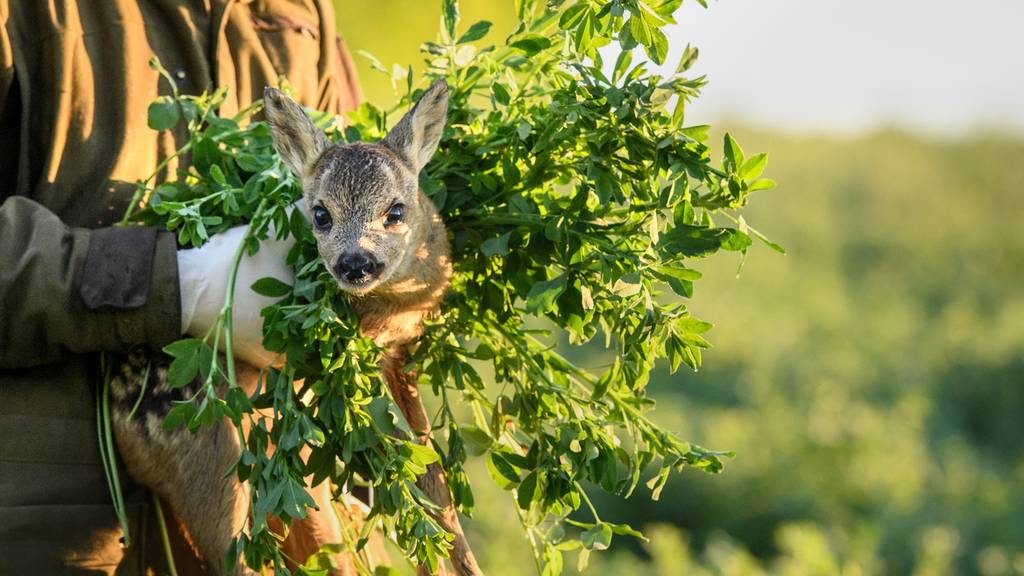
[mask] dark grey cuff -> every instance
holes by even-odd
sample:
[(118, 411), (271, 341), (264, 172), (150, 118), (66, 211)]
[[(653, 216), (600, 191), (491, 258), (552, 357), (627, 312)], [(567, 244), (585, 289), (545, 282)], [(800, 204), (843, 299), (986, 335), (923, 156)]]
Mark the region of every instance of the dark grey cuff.
[(79, 292), (82, 301), (89, 310), (107, 308), (117, 310), (134, 310), (146, 304), (149, 294), (157, 232), (154, 227), (111, 227), (92, 230), (89, 246), (80, 281)]
[(145, 315), (146, 335), (147, 341), (153, 348), (158, 349), (180, 338), (182, 334), (181, 321), (180, 285), (177, 263), (177, 247), (175, 234), (161, 230), (156, 237), (156, 244), (152, 266), (150, 293), (146, 305), (142, 311)]

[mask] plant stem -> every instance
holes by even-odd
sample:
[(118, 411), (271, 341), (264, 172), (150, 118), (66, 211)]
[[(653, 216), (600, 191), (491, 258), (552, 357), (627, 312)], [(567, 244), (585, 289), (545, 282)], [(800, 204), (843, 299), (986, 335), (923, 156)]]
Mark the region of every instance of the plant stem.
[(166, 559), (168, 572), (170, 576), (177, 576), (177, 573), (167, 527), (161, 504), (157, 495), (151, 491), (152, 502), (160, 531), (162, 545)]
[[(120, 515), (118, 514), (119, 504), (117, 500), (113, 482), (108, 454), (108, 447), (105, 442), (104, 428), (109, 424), (109, 419), (106, 418), (103, 409), (103, 396), (105, 385), (102, 385), (96, 388), (96, 408), (97, 436), (101, 460), (105, 476), (115, 511), (120, 521)], [(109, 376), (106, 366), (107, 364), (107, 356), (105, 352), (100, 357), (101, 369), (101, 378), (105, 383)]]
[(233, 351), (233, 338), (232, 321), (234, 294), (239, 266), (245, 251), (247, 241), (252, 235), (254, 229), (253, 225), (262, 215), (268, 200), (264, 197), (257, 206), (254, 212), (248, 228), (237, 249), (233, 259), (228, 278), (228, 285), (225, 297), (225, 304), (221, 311), (225, 340), (225, 349), (228, 385), (232, 387), (237, 386), (237, 381)]
[(600, 524), (602, 522), (599, 516), (595, 507), (583, 487), (579, 482), (575, 482), (576, 487), (580, 494), (582, 499), (588, 507), (596, 523)]
[(127, 417), (128, 421), (132, 418), (141, 404), (143, 398), (145, 393), (148, 382), (152, 363), (148, 361), (142, 377), (142, 383), (138, 397)]
[(119, 225), (127, 225), (133, 213), (135, 208), (141, 201), (148, 184), (167, 167), (168, 164), (174, 159), (189, 151), (192, 145), (191, 140), (162, 161), (157, 166), (154, 170), (145, 180), (139, 181), (134, 194), (127, 207)]
[(525, 517), (519, 507), (513, 494), (513, 507), (516, 511), (517, 515), (530, 543), (532, 554), (537, 572), (538, 576), (543, 573), (543, 567), (541, 561), (541, 553), (537, 546), (532, 528), (527, 522)]
[(109, 474), (111, 482), (115, 511), (124, 535), (123, 547), (128, 548), (131, 544), (129, 529), (117, 467), (116, 449), (112, 437), (109, 403), (110, 387), (109, 371), (104, 370), (101, 401), (103, 439), (101, 444), (105, 449), (105, 465), (109, 467)]

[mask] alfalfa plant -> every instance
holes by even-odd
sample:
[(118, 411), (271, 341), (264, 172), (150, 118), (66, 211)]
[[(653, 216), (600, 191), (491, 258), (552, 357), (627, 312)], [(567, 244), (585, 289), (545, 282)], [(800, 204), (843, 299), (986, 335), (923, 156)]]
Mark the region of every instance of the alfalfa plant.
[[(669, 50), (665, 29), (683, 0), (516, 0), (518, 27), (504, 39), (488, 44), (489, 21), (461, 28), (456, 0), (444, 0), (439, 39), (423, 44), (424, 76), (396, 66), (397, 103), (385, 110), (367, 102), (346, 119), (320, 118), (335, 140), (378, 139), (433, 78), (445, 78), (450, 86), (450, 120), (435, 158), (421, 174), (421, 185), (442, 212), (453, 242), (454, 279), (441, 314), (430, 324), (411, 361), (422, 388), (434, 392), (439, 409), (433, 418), (434, 444), (425, 447), (395, 433), (406, 425), (378, 374), (379, 350), (358, 334), (349, 304), (321, 264), (311, 232), (302, 216), (285, 209), (301, 196), (297, 181), (274, 153), (266, 124), (250, 120), (258, 105), (227, 119), (216, 114), (225, 93), (163, 97), (150, 107), (150, 125), (159, 131), (186, 122), (190, 162), (173, 181), (153, 187), (150, 179), (138, 185), (144, 208), (125, 218), (174, 230), (183, 246), (196, 246), (228, 227), (248, 223), (250, 252), (271, 232), (297, 239), (288, 261), (296, 273), (293, 286), (265, 278), (252, 288), (280, 300), (265, 310), (265, 346), (288, 357), (282, 368), (270, 370), (257, 394), (249, 398), (236, 386), (232, 361), (222, 367), (212, 349), (231, 342), (229, 294), (219, 323), (207, 339), (186, 339), (168, 346), (173, 384), (184, 385), (201, 372), (208, 382), (195, 402), (179, 403), (168, 415), (166, 425), (196, 427), (224, 418), (254, 421), (235, 472), (251, 484), (251, 531), (239, 537), (235, 552), (249, 564), (288, 572), (266, 517), (301, 518), (312, 502), (303, 479), (308, 475), (340, 487), (361, 481), (374, 487), (370, 518), (414, 560), (434, 568), (450, 548), (450, 536), (440, 528), (415, 480), (432, 461), (444, 465), (456, 507), (468, 516), (474, 510), (472, 483), (463, 466), (468, 458), (485, 458), (490, 476), (511, 495), (542, 574), (560, 573), (564, 551), (578, 550), (582, 564), (590, 551), (607, 549), (616, 534), (642, 537), (635, 529), (603, 519), (588, 497), (584, 485), (627, 497), (642, 483), (655, 499), (671, 473), (687, 466), (718, 473), (723, 455), (685, 441), (651, 423), (645, 387), (658, 359), (666, 359), (670, 369), (699, 367), (710, 324), (691, 315), (687, 307), (701, 274), (690, 265), (723, 250), (746, 254), (755, 238), (780, 251), (746, 223), (739, 213), (752, 193), (775, 185), (761, 176), (767, 156), (749, 156), (726, 134), (721, 161), (713, 160), (705, 126), (686, 126), (685, 107), (706, 81), (686, 74), (698, 52), (688, 46), (672, 74), (656, 75), (647, 59), (661, 65)], [(585, 370), (563, 356), (556, 342), (563, 333), (572, 347), (597, 339), (614, 352), (615, 361), (600, 371)], [(614, 62), (604, 62), (605, 45), (620, 49)], [(229, 392), (218, 396), (216, 383), (227, 378)], [(298, 453), (304, 445), (313, 451), (307, 462)]]

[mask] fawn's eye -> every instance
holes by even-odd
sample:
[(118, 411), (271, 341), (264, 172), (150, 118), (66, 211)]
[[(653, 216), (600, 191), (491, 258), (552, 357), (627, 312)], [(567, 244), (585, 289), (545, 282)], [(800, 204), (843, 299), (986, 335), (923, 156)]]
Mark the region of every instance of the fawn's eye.
[(328, 211), (320, 205), (313, 208), (313, 219), (317, 228), (323, 230), (330, 228), (332, 221), (331, 217)]
[(385, 216), (385, 224), (388, 226), (392, 226), (401, 223), (404, 219), (404, 205), (400, 203), (396, 203), (389, 208)]

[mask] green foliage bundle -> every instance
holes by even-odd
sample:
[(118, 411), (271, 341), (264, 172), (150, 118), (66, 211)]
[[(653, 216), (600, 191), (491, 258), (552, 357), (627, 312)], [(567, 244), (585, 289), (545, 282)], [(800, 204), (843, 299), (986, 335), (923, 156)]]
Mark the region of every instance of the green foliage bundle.
[[(1024, 393), (1024, 299), (1018, 267), (1007, 263), (1024, 261), (1024, 235), (1006, 235), (1024, 209), (1024, 198), (1014, 192), (1024, 180), (1024, 166), (1005, 163), (1024, 149), (1023, 139), (982, 133), (949, 140), (888, 130), (866, 135), (796, 135), (747, 129), (742, 142), (754, 147), (771, 142), (773, 177), (788, 183), (793, 202), (752, 203), (746, 217), (771, 220), (781, 244), (801, 246), (799, 259), (757, 258), (747, 264), (739, 284), (731, 279), (729, 258), (707, 261), (699, 294), (720, 294), (700, 302), (703, 315), (724, 320), (713, 331), (717, 352), (684, 386), (656, 370), (647, 391), (658, 400), (657, 421), (685, 436), (737, 450), (743, 465), (730, 467), (722, 477), (686, 473), (669, 479), (660, 502), (592, 497), (604, 515), (632, 523), (671, 522), (683, 528), (694, 558), (712, 574), (733, 570), (740, 556), (748, 557), (739, 573), (998, 574), (1024, 570), (1024, 492), (1021, 481)], [(530, 560), (510, 547), (500, 559), (482, 558), (493, 566)], [(619, 574), (605, 553), (591, 573)], [(619, 567), (635, 566), (639, 559), (620, 548)], [(677, 564), (673, 574), (703, 574), (699, 566)]]
[[(138, 185), (147, 207), (125, 219), (166, 227), (185, 245), (199, 245), (227, 227), (248, 223), (247, 251), (269, 234), (297, 239), (288, 259), (295, 271), (294, 286), (264, 278), (252, 288), (281, 301), (265, 310), (265, 348), (287, 354), (282, 369), (271, 369), (252, 398), (237, 388), (231, 355), (222, 367), (213, 349), (231, 347), (230, 292), (217, 325), (206, 338), (184, 340), (169, 346), (172, 385), (183, 385), (201, 374), (207, 382), (193, 401), (180, 403), (169, 413), (165, 425), (195, 428), (222, 418), (252, 422), (236, 472), (251, 484), (251, 531), (239, 536), (232, 559), (287, 572), (266, 517), (302, 518), (311, 502), (303, 478), (330, 479), (338, 488), (358, 482), (371, 484), (375, 496), (371, 514), (412, 560), (435, 567), (452, 539), (431, 517), (433, 506), (414, 484), (430, 462), (442, 462), (457, 508), (467, 515), (474, 511), (473, 491), (463, 465), (469, 457), (484, 457), (493, 480), (512, 494), (541, 573), (560, 573), (563, 551), (579, 549), (582, 564), (591, 550), (607, 549), (615, 534), (641, 536), (631, 528), (603, 520), (584, 492), (586, 482), (626, 497), (643, 481), (656, 497), (671, 472), (690, 466), (717, 473), (722, 455), (688, 443), (653, 424), (644, 413), (653, 405), (643, 391), (656, 360), (698, 368), (710, 325), (692, 316), (678, 300), (660, 297), (670, 291), (689, 299), (700, 274), (686, 263), (725, 250), (745, 253), (759, 235), (736, 214), (752, 192), (774, 185), (760, 176), (767, 158), (762, 154), (746, 158), (738, 144), (726, 135), (722, 163), (714, 166), (703, 126), (684, 126), (685, 105), (705, 82), (684, 76), (697, 51), (687, 48), (675, 73), (663, 78), (633, 58), (641, 47), (655, 63), (666, 59), (667, 41), (664, 31), (682, 0), (549, 1), (545, 10), (531, 0), (516, 0), (519, 27), (500, 44), (481, 46), (491, 25), (480, 21), (459, 33), (456, 1), (444, 0), (439, 41), (423, 44), (427, 78), (417, 83), (410, 68), (395, 68), (400, 100), (387, 111), (366, 103), (345, 122), (321, 116), (319, 122), (337, 142), (379, 138), (431, 78), (446, 77), (450, 87), (450, 120), (436, 156), (423, 172), (420, 183), (442, 213), (452, 238), (454, 275), (451, 292), (420, 342), (411, 365), (439, 399), (432, 447), (397, 438), (396, 430), (408, 427), (378, 374), (379, 350), (359, 335), (348, 303), (320, 262), (312, 235), (302, 216), (285, 211), (302, 193), (273, 150), (266, 125), (249, 120), (259, 105), (228, 119), (216, 115), (224, 94), (164, 97), (150, 107), (150, 126), (165, 130), (186, 121), (189, 139), (180, 151), (192, 158), (177, 180), (151, 188), (150, 180)], [(618, 359), (599, 374), (584, 370), (558, 354), (543, 322), (566, 332), (574, 345), (601, 337)], [(616, 41), (623, 51), (608, 67), (598, 49)], [(585, 522), (568, 516), (586, 504)], [(219, 397), (217, 383), (226, 378), (232, 385)], [(299, 456), (303, 445), (313, 450), (307, 461)], [(719, 214), (736, 226), (717, 226)], [(348, 544), (357, 550), (368, 534)]]

